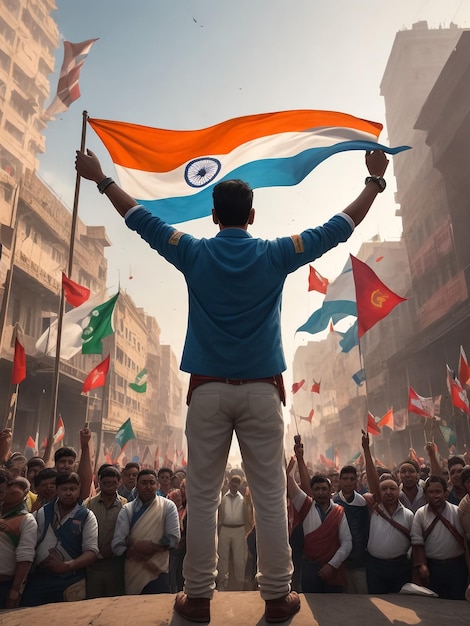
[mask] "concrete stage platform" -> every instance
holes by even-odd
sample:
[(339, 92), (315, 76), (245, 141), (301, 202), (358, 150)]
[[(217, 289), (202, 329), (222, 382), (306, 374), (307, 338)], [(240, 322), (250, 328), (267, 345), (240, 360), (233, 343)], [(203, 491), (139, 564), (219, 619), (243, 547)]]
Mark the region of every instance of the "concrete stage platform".
[[(363, 596), (340, 594), (309, 594), (301, 596), (302, 605), (299, 613), (283, 624), (293, 626), (384, 626), (443, 625), (450, 623), (454, 626), (470, 625), (470, 603), (463, 601), (454, 601), (406, 595)], [(10, 611), (0, 611), (0, 626), (187, 626), (191, 623), (173, 613), (174, 595), (148, 595), (144, 596), (131, 596), (47, 605)], [(217, 592), (211, 604), (211, 626), (264, 626), (264, 603), (257, 592)]]

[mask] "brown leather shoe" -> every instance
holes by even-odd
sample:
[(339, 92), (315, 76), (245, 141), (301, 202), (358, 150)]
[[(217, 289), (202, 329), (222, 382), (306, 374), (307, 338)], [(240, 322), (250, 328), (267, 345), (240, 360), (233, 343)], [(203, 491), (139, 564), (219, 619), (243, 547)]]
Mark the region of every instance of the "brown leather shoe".
[(180, 615), (189, 621), (202, 623), (206, 623), (210, 622), (210, 598), (189, 598), (185, 592), (179, 592), (176, 596), (174, 610)]
[(292, 591), (284, 597), (266, 601), (265, 616), (266, 623), (275, 623), (284, 622), (300, 610), (300, 600), (299, 596), (296, 592)]

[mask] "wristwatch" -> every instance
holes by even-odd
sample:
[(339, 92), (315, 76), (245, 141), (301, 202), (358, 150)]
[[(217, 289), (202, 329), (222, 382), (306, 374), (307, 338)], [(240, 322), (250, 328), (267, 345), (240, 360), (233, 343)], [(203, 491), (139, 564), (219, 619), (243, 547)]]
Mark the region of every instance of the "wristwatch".
[(379, 187), (379, 193), (381, 193), (385, 190), (386, 186), (386, 182), (384, 178), (380, 176), (374, 175), (372, 175), (365, 178), (365, 183), (363, 184), (367, 185), (370, 181), (376, 183)]

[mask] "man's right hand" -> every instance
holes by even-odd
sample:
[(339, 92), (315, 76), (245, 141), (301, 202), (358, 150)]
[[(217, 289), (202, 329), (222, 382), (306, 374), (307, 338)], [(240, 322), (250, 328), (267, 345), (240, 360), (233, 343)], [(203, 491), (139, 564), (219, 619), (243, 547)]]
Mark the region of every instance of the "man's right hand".
[(99, 159), (91, 150), (87, 149), (86, 154), (80, 151), (76, 151), (75, 169), (81, 177), (99, 183), (105, 178)]
[(361, 440), (362, 447), (364, 450), (369, 449), (370, 445), (369, 434), (367, 433), (363, 430), (361, 430), (362, 436), (362, 442)]

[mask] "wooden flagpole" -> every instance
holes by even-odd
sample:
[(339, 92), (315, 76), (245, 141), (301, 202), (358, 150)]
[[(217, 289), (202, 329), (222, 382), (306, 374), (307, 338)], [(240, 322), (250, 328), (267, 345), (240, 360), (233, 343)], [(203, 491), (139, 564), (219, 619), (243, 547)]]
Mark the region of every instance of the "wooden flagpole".
[[(49, 462), (52, 454), (52, 442), (55, 430), (55, 426), (57, 421), (57, 407), (60, 372), (60, 356), (62, 329), (65, 306), (65, 297), (63, 288), (61, 284), (59, 311), (57, 323), (57, 328), (56, 351), (53, 378), (53, 388), (47, 447), (44, 453), (44, 460), (46, 464)], [(72, 214), (72, 221), (69, 248), (69, 252), (67, 268), (67, 275), (70, 279), (72, 273), (76, 226), (78, 215), (78, 206), (81, 176), (77, 172), (76, 177), (74, 198)], [(82, 125), (80, 151), (84, 153), (86, 138), (86, 127), (88, 115), (87, 111), (82, 111)]]

